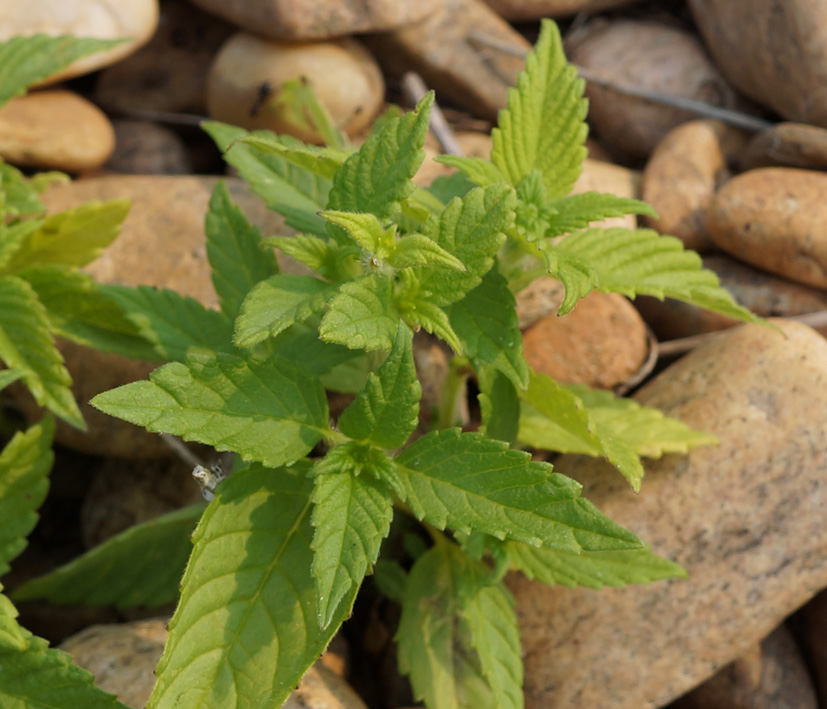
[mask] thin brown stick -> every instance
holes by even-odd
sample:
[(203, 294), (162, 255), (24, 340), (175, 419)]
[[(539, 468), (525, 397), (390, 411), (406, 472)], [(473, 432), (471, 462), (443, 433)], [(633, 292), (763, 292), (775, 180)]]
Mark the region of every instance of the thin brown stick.
[(205, 463), (196, 455), (177, 437), (170, 434), (162, 433), (161, 438), (176, 454), (179, 458), (189, 465), (206, 467)]
[[(454, 133), (436, 102), (435, 101), (430, 115), (429, 128), (439, 142), (444, 153), (461, 157), (463, 153)], [(419, 74), (409, 71), (404, 74), (401, 80), (402, 87), (409, 100), (415, 104), (427, 93), (428, 88)]]

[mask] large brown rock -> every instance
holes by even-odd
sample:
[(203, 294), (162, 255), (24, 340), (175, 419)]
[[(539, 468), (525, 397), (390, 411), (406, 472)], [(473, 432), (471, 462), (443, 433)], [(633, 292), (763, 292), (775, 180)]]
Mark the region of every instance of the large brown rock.
[(827, 175), (818, 172), (788, 168), (762, 168), (738, 175), (723, 186), (709, 204), (705, 217), (706, 230), (714, 243), (723, 250), (748, 263), (795, 281), (821, 288), (827, 288), (827, 203), (823, 200), (827, 189)]
[(827, 342), (805, 325), (775, 321), (784, 334), (765, 326), (748, 325), (732, 330), (674, 364), (634, 396), (640, 403), (656, 407), (691, 426), (718, 436), (721, 445), (696, 449), (685, 456), (670, 455), (648, 464), (642, 492), (635, 495), (621, 476), (604, 462), (579, 456), (561, 456), (554, 468), (584, 483), (583, 496), (596, 504), (606, 515), (635, 532), (659, 554), (683, 564), (690, 578), (621, 589), (592, 590), (544, 586), (515, 574), (508, 579), (517, 602), (526, 668), (526, 706), (530, 709), (550, 707), (635, 709), (659, 707), (678, 697), (748, 651), (786, 616), (827, 585), (827, 529), (823, 523), (827, 494)]
[(639, 0), (485, 0), (496, 12), (509, 21), (527, 21), (538, 20), (545, 17), (564, 17), (583, 12), (593, 13), (633, 4)]
[(737, 160), (739, 169), (743, 171), (761, 167), (782, 166), (819, 170), (827, 169), (827, 129), (815, 126), (792, 122), (782, 122), (773, 125), (756, 135), (747, 145)]

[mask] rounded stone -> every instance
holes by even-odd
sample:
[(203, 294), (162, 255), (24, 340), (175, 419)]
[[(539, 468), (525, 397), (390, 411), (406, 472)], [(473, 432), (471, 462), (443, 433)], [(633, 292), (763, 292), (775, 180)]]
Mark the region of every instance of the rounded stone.
[(115, 150), (105, 165), (106, 169), (119, 173), (136, 174), (186, 175), (192, 172), (192, 162), (187, 152), (186, 146), (177, 133), (167, 127), (154, 123), (142, 121), (116, 120), (113, 124), (115, 135)]
[(588, 13), (594, 13), (622, 7), (633, 4), (640, 0), (484, 0), (488, 5), (504, 18), (513, 22), (535, 21), (547, 17), (555, 18), (571, 16), (581, 12)]
[(755, 136), (748, 144), (738, 158), (738, 166), (742, 171), (771, 166), (786, 166), (804, 169), (823, 170), (827, 167), (827, 129), (820, 127), (791, 122), (781, 122), (773, 125)]

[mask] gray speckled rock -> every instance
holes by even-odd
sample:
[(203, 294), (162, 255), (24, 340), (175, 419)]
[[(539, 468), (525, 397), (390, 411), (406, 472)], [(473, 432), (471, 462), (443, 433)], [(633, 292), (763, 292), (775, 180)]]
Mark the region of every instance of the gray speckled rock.
[(568, 708), (635, 709), (658, 707), (681, 695), (748, 651), (787, 615), (827, 585), (827, 528), (823, 523), (827, 500), (827, 341), (802, 324), (774, 321), (784, 332), (753, 324), (732, 330), (685, 357), (643, 388), (634, 398), (720, 438), (720, 445), (648, 463), (642, 491), (636, 496), (618, 473), (598, 460), (567, 455), (555, 460), (555, 469), (584, 483), (583, 496), (596, 504), (606, 515), (634, 531), (658, 553), (683, 564), (690, 578), (621, 589), (602, 590), (550, 588), (515, 575), (508, 580), (517, 601), (526, 667), (526, 707), (532, 709), (556, 706)]

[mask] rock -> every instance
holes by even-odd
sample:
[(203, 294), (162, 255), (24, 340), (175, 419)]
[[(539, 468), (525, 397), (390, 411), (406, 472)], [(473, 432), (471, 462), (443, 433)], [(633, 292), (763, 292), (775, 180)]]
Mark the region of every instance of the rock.
[(803, 646), (807, 655), (808, 663), (812, 670), (814, 679), (822, 707), (827, 703), (827, 590), (824, 590), (807, 603), (801, 611), (803, 619)]
[[(618, 21), (611, 23), (595, 23), (590, 30), (583, 31), (569, 52), (571, 61), (601, 76), (619, 83), (656, 91), (666, 95), (688, 98), (733, 109), (738, 105), (737, 96), (709, 60), (695, 35), (662, 23), (646, 21)], [(671, 128), (696, 117), (692, 113), (588, 83), (585, 94), (589, 99), (589, 121), (601, 139), (623, 153), (636, 158), (646, 158)]]
[[(725, 255), (715, 254), (704, 258), (703, 265), (717, 274), (723, 287), (740, 303), (761, 317), (782, 316), (786, 317), (827, 310), (827, 292), (798, 284), (757, 269)], [(671, 299), (663, 301), (644, 296), (635, 299), (635, 305), (647, 323), (660, 340), (680, 338), (720, 330), (740, 323), (733, 318)], [(827, 337), (827, 327), (817, 329)]]
[(742, 171), (771, 166), (787, 166), (805, 169), (822, 170), (827, 169), (827, 130), (819, 127), (791, 122), (781, 122), (773, 125), (753, 137), (738, 158), (738, 165)]
[(35, 92), (13, 99), (0, 109), (0, 158), (18, 166), (47, 170), (51, 169), (76, 172), (97, 168), (105, 162), (113, 151), (115, 142), (113, 127), (103, 112), (90, 102), (73, 92), (62, 90), (48, 90)]
[(524, 59), (483, 45), (474, 38), (474, 34), (484, 35), (501, 44), (513, 46), (517, 51), (528, 51), (532, 46), (507, 23), (480, 0), (444, 0), (438, 9), (421, 22), (398, 30), (373, 36), (367, 41), (387, 72), (393, 75), (399, 75), (412, 69), (420, 74), (428, 86), (436, 90), (438, 99), (445, 98), (491, 120), (496, 120), (497, 112), (505, 106), (507, 89), (516, 84), (517, 75), (524, 67)]
[(827, 500), (827, 438), (824, 426), (827, 414), (827, 342), (805, 325), (775, 321), (784, 334), (762, 325), (748, 325), (729, 331), (675, 363), (635, 395), (634, 399), (718, 437), (721, 445), (694, 449), (686, 456), (670, 455), (648, 462), (642, 492), (636, 496), (618, 473), (600, 460), (566, 455), (554, 460), (555, 471), (572, 476), (584, 485), (583, 495), (606, 515), (639, 535), (657, 553), (684, 565), (690, 578), (595, 593), (592, 589), (543, 586), (514, 573), (507, 580), (516, 600), (522, 634), (527, 709), (556, 706), (613, 709), (656, 708), (678, 697), (748, 651), (790, 613), (827, 585), (827, 531), (822, 520)]
[(144, 47), (122, 61), (102, 71), (94, 89), (94, 100), (108, 111), (115, 111), (128, 115), (135, 112), (146, 111), (193, 114), (202, 116), (206, 114), (207, 78), (212, 61), (221, 46), (235, 30), (232, 26), (194, 7), (189, 2), (164, 2), (161, 8), (158, 30)]
[(143, 121), (117, 120), (113, 123), (115, 134), (115, 151), (105, 164), (105, 168), (119, 173), (134, 174), (188, 174), (192, 172), (192, 164), (183, 141), (174, 131), (158, 124)]
[(639, 0), (485, 0), (487, 4), (505, 19), (513, 22), (528, 21), (534, 21), (547, 17), (566, 17), (580, 12), (595, 13), (636, 3)]
[(79, 59), (41, 83), (46, 84), (85, 74), (112, 64), (127, 56), (148, 41), (157, 26), (158, 16), (158, 0), (86, 0), (82, 2), (68, 2), (64, 0), (39, 0), (35, 2), (5, 2), (0, 9), (0, 42), (19, 35), (28, 36), (39, 33), (44, 33), (53, 36), (71, 34), (81, 37), (104, 39), (123, 39), (127, 41), (108, 50)]
[(350, 38), (337, 40), (301, 43), (281, 43), (238, 32), (226, 42), (212, 64), (208, 82), (208, 111), (212, 118), (249, 129), (262, 128), (293, 135), (307, 142), (323, 142), (319, 133), (305, 126), (306, 119), (302, 114), (297, 122), (295, 109), (279, 101), (280, 87), (291, 80), (309, 81), (319, 100), (328, 110), (336, 127), (352, 136), (367, 126), (380, 110), (384, 97), (384, 83), (380, 69), (372, 57), (359, 42)]
[(244, 0), (191, 0), (199, 7), (253, 33), (275, 40), (311, 40), (331, 38), (358, 33), (383, 32), (422, 21), (437, 9), (440, 3), (436, 0), (423, 0), (414, 3), (403, 0), (349, 0), (333, 2), (322, 0), (263, 0), (259, 2), (248, 2)]
[(774, 0), (757, 0), (747, 3), (730, 2), (726, 0), (690, 0), (688, 4), (694, 19), (718, 67), (737, 89), (760, 104), (767, 105), (789, 120), (827, 126), (827, 33), (827, 6), (817, 0), (791, 0), (781, 3)]
[(718, 121), (706, 120), (694, 120), (682, 124), (671, 130), (658, 144), (650, 157), (643, 174), (642, 187), (642, 199), (653, 207), (658, 214), (658, 218), (643, 216), (644, 224), (662, 233), (678, 237), (689, 250), (709, 251), (713, 244), (704, 230), (703, 215), (721, 177), (727, 175), (727, 154), (731, 153), (735, 144), (742, 144), (745, 139), (741, 132)]
[(629, 301), (620, 295), (594, 292), (578, 302), (573, 311), (561, 318), (555, 314), (545, 315), (523, 332), (524, 353), (529, 365), (537, 372), (546, 374), (563, 383), (578, 383), (601, 389), (613, 389), (633, 378), (647, 363), (649, 346), (645, 324)]
[(712, 241), (723, 250), (755, 266), (798, 282), (827, 289), (827, 207), (823, 201), (827, 186), (827, 174), (790, 168), (763, 168), (738, 175), (723, 186), (710, 203), (705, 215), (705, 226)]
[(283, 709), (367, 709), (367, 706), (350, 686), (337, 674), (331, 670), (321, 662), (318, 662), (307, 671), (300, 684), (283, 705)]
[(782, 624), (750, 652), (726, 666), (703, 684), (686, 695), (669, 705), (669, 709), (819, 709), (812, 683), (800, 652), (790, 631)]
[[(583, 164), (583, 170), (571, 190), (572, 194), (594, 191), (613, 194), (619, 196), (637, 199), (641, 199), (641, 177), (639, 172), (607, 162), (587, 158)], [(591, 224), (591, 226), (608, 228), (613, 227), (637, 228), (637, 217), (633, 215), (626, 215), (622, 217), (611, 217)]]

